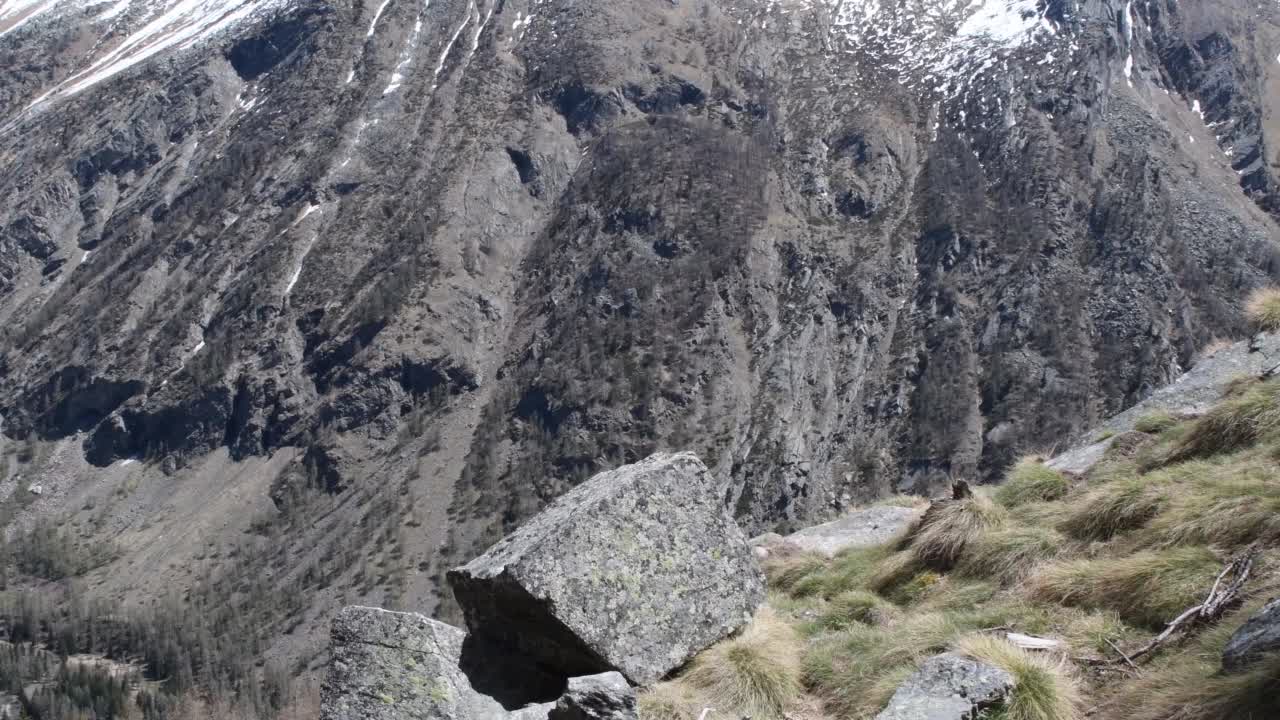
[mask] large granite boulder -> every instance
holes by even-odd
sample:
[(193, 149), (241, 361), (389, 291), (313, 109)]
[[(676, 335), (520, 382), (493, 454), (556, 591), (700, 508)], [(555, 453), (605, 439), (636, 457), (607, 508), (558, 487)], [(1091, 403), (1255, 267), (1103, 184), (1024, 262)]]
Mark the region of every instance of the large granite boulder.
[(1003, 700), (1014, 686), (1014, 679), (1007, 671), (952, 652), (931, 657), (897, 689), (885, 709), (877, 715), (877, 720), (977, 720), (982, 710), (996, 706)]
[(1256, 614), (1247, 620), (1231, 637), (1224, 649), (1222, 663), (1226, 671), (1239, 671), (1266, 654), (1280, 652), (1280, 598), (1271, 601)]
[(478, 691), (462, 668), (466, 632), (415, 613), (400, 613), (365, 607), (347, 607), (335, 618), (331, 631), (331, 656), (328, 674), (322, 689), (321, 720), (545, 720), (554, 703), (549, 702), (509, 711), (499, 701)]
[(569, 679), (567, 688), (549, 715), (549, 720), (637, 720), (637, 699), (635, 691), (620, 673), (609, 672), (595, 675)]
[(764, 598), (763, 577), (744, 536), (723, 504), (717, 484), (705, 467), (692, 453), (662, 454), (596, 476), (559, 498), (526, 524), (467, 565), (449, 572), (448, 578), (472, 632), (531, 657), (568, 677), (618, 670), (633, 684), (650, 684), (687, 662), (694, 654), (744, 626)]

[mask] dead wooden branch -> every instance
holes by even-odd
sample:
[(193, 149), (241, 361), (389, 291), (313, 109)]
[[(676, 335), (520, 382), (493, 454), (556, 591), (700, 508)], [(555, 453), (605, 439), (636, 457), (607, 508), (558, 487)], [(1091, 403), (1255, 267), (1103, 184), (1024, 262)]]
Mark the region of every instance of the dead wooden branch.
[[(1259, 549), (1255, 543), (1249, 546), (1245, 551), (1230, 561), (1217, 577), (1206, 599), (1201, 603), (1186, 610), (1171, 622), (1167, 626), (1159, 635), (1142, 647), (1126, 656), (1125, 660), (1132, 664), (1134, 660), (1147, 656), (1162, 645), (1179, 630), (1188, 629), (1217, 619), (1230, 607), (1238, 602), (1244, 586), (1248, 579)], [(1230, 577), (1229, 583), (1223, 583)]]

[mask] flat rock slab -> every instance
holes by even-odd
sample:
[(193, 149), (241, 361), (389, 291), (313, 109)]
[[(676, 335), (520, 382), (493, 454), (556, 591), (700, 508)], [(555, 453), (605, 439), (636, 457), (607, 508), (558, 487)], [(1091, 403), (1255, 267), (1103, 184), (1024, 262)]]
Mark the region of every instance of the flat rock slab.
[(1260, 659), (1266, 654), (1280, 652), (1280, 599), (1273, 599), (1256, 614), (1247, 620), (1231, 637), (1224, 649), (1223, 656), (1223, 667), (1228, 671), (1237, 671)]
[(691, 453), (661, 454), (596, 476), (562, 496), (511, 535), (468, 564), (447, 575), (472, 633), (529, 656), (567, 677), (617, 670), (636, 685), (651, 684), (687, 662), (693, 655), (745, 625), (764, 598), (763, 576), (746, 540), (722, 501), (718, 486), (701, 461)]
[(800, 530), (785, 537), (786, 541), (803, 550), (819, 553), (830, 557), (847, 548), (868, 547), (884, 544), (920, 517), (922, 511), (917, 509), (891, 506), (876, 506), (853, 512), (836, 520)]
[(877, 720), (976, 720), (981, 710), (992, 707), (1003, 700), (1014, 686), (1014, 679), (1008, 672), (977, 660), (953, 653), (947, 653), (930, 658), (898, 688), (884, 710), (877, 716)]
[(321, 720), (529, 720), (545, 720), (554, 702), (509, 712), (495, 700), (475, 690), (459, 665), (466, 636), (465, 631), (414, 613), (400, 613), (365, 607), (348, 607), (335, 618), (331, 631), (331, 657), (328, 674), (322, 689)]

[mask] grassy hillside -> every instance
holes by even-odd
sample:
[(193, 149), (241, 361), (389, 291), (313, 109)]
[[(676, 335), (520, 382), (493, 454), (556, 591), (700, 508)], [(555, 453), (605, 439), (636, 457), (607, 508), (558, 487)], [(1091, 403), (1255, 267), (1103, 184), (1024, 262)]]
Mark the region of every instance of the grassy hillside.
[[(770, 608), (747, 633), (705, 654), (684, 674), (642, 695), (642, 717), (658, 720), (690, 720), (711, 706), (721, 718), (736, 712), (756, 718), (870, 718), (880, 711), (899, 683), (926, 657), (949, 649), (984, 659), (1011, 672), (1018, 684), (1007, 704), (990, 717), (1006, 720), (1074, 720), (1085, 717), (1124, 720), (1257, 720), (1280, 717), (1280, 656), (1236, 675), (1221, 674), (1219, 657), (1230, 634), (1280, 588), (1280, 381), (1233, 382), (1220, 405), (1199, 418), (1150, 417), (1137, 424), (1139, 430), (1116, 437), (1104, 460), (1083, 477), (1068, 477), (1029, 457), (1016, 465), (992, 493), (985, 488), (965, 499), (934, 505), (913, 529), (884, 546), (846, 551), (831, 560), (799, 552), (774, 551), (765, 562), (772, 590)], [(1255, 543), (1260, 549), (1242, 599), (1216, 622), (1193, 625), (1132, 665), (1124, 659), (1153, 638), (1182, 611), (1203, 601), (1225, 564)], [(1043, 652), (1024, 651), (1005, 640), (1007, 631), (1060, 640), (1060, 649)]]

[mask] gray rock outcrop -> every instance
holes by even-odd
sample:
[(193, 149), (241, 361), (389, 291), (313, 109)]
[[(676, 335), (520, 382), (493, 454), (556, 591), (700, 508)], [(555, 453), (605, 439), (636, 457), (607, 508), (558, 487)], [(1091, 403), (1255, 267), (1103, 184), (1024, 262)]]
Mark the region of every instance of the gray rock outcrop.
[(415, 613), (401, 613), (366, 607), (347, 607), (335, 618), (331, 631), (331, 658), (327, 677), (323, 686), (321, 720), (544, 720), (554, 703), (544, 703), (508, 712), (499, 701), (478, 691), (461, 668), (466, 632)]
[(1232, 636), (1223, 651), (1222, 667), (1228, 671), (1238, 671), (1257, 661), (1265, 654), (1280, 652), (1280, 599), (1273, 599), (1256, 614), (1249, 618)]
[(722, 502), (718, 486), (704, 465), (692, 453), (662, 454), (598, 475), (566, 494), (482, 556), (447, 575), (472, 632), (534, 658), (570, 677), (616, 669), (636, 684), (652, 683), (686, 662), (694, 654), (743, 626), (764, 598), (763, 578), (746, 540)]
[(1014, 679), (1008, 672), (971, 658), (952, 653), (946, 653), (927, 659), (912, 676), (898, 688), (884, 710), (877, 716), (877, 720), (975, 720), (983, 709), (993, 707), (1002, 701), (1014, 685)]
[(816, 552), (830, 557), (847, 548), (875, 546), (887, 542), (921, 516), (921, 511), (913, 508), (885, 506), (876, 506), (853, 512), (836, 520), (803, 529), (786, 536), (784, 540), (804, 551)]
[(635, 691), (620, 673), (610, 672), (595, 675), (570, 679), (566, 690), (549, 714), (549, 720), (637, 720), (637, 704)]
[(1176, 416), (1202, 414), (1218, 403), (1229, 383), (1239, 377), (1258, 376), (1280, 363), (1280, 334), (1262, 334), (1251, 340), (1243, 340), (1220, 348), (1200, 358), (1192, 368), (1138, 403), (1119, 413), (1086, 432), (1077, 444), (1061, 452), (1046, 463), (1050, 468), (1074, 474), (1085, 474), (1104, 457), (1111, 446), (1121, 435), (1132, 431), (1139, 419), (1154, 413), (1165, 413)]

